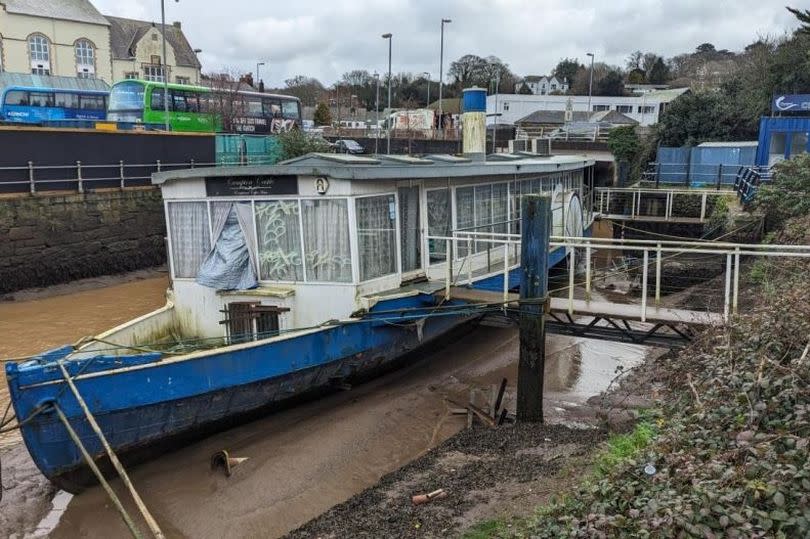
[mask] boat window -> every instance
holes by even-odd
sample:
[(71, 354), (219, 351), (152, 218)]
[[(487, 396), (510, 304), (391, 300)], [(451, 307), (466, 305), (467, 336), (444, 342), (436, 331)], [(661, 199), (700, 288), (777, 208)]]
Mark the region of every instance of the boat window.
[(391, 195), (357, 198), (356, 203), (358, 246), (360, 274), (360, 280), (364, 281), (397, 272), (396, 259), (396, 213), (395, 196)]
[(199, 268), (210, 248), (208, 211), (205, 202), (173, 202), (168, 205), (169, 228), (174, 276), (180, 278), (195, 278)]
[(300, 281), (304, 279), (301, 243), (299, 201), (286, 201), (256, 202), (255, 205), (260, 274), (260, 279), (265, 280), (288, 281)]
[(352, 282), (352, 268), (349, 236), (348, 203), (346, 199), (313, 199), (301, 201), (304, 239), (305, 262), (308, 282)]
[[(427, 190), (427, 200), (428, 236), (446, 237), (450, 236), (450, 198), (448, 189)], [(443, 262), (446, 258), (446, 240), (434, 240), (430, 239), (428, 247), (430, 263)]]
[(491, 230), (496, 233), (503, 234), (508, 233), (508, 222), (509, 218), (508, 203), (508, 187), (506, 183), (500, 183), (492, 185), (492, 223), (495, 223)]
[[(460, 231), (474, 231), (475, 220), (474, 197), (474, 187), (464, 187), (456, 189), (456, 228)], [(464, 257), (468, 255), (467, 243), (461, 240), (458, 244), (458, 256)], [(472, 244), (474, 249), (474, 241)]]

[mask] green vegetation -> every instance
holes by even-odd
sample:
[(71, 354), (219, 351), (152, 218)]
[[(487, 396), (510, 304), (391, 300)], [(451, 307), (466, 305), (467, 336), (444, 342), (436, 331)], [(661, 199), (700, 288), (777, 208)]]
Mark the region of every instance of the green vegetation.
[(281, 147), (281, 160), (285, 160), (304, 155), (308, 153), (317, 152), (329, 152), (329, 147), (325, 139), (312, 137), (297, 128), (278, 135), (278, 141)]
[(754, 200), (754, 206), (765, 213), (770, 228), (781, 226), (787, 219), (804, 215), (810, 214), (810, 154), (805, 153), (776, 165), (772, 182), (761, 186)]
[(609, 132), (607, 143), (610, 150), (618, 161), (631, 162), (635, 160), (641, 148), (640, 140), (636, 132), (635, 126), (630, 125), (628, 126), (616, 127)]
[(330, 111), (328, 107), (325, 103), (321, 102), (316, 106), (313, 117), (314, 124), (317, 126), (328, 126), (332, 124), (332, 119)]

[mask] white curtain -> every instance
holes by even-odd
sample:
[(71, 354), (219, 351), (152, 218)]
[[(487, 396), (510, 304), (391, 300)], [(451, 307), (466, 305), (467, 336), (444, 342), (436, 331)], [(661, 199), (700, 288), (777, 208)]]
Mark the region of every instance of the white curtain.
[(303, 214), (305, 259), (308, 282), (352, 282), (351, 255), (349, 237), (348, 204), (347, 199), (308, 199), (301, 201)]
[[(456, 188), (456, 229), (462, 231), (477, 231), (474, 229), (475, 221), (475, 196), (473, 187)], [(466, 241), (458, 241), (458, 257), (464, 257), (468, 254)], [(472, 242), (473, 248), (475, 252), (475, 242)]]
[(288, 201), (256, 202), (256, 218), (258, 233), (258, 247), (261, 278), (265, 280), (286, 281), (302, 281), (304, 277), (299, 218), (300, 211), (298, 200)]
[(419, 187), (404, 187), (398, 189), (399, 202), (402, 272), (408, 272), (421, 268), (421, 246), (419, 207)]
[(360, 274), (360, 281), (367, 280), (397, 272), (396, 262), (395, 199), (393, 195), (358, 198), (356, 202), (357, 228)]
[[(450, 236), (450, 215), (451, 217), (449, 190), (447, 189), (428, 190), (427, 199), (428, 236), (434, 236), (445, 237)], [(442, 240), (429, 240), (429, 258), (431, 263), (444, 261), (446, 257), (446, 241)]]
[(205, 202), (174, 202), (168, 204), (169, 229), (171, 236), (172, 260), (175, 278), (192, 278), (196, 276), (200, 266), (210, 249), (209, 226), (208, 212)]

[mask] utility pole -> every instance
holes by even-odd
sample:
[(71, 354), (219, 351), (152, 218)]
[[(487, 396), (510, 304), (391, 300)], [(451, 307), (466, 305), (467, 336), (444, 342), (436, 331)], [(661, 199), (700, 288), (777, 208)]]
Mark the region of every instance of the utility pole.
[(543, 392), (545, 357), (545, 323), (544, 319), (548, 301), (548, 254), (551, 223), (551, 199), (549, 194), (523, 196), (521, 203), (521, 261), (522, 267), (520, 287), (519, 324), (519, 358), (517, 392), (517, 420), (525, 422), (543, 422)]
[(496, 152), (496, 142), (498, 119), (499, 114), (498, 111), (498, 101), (499, 85), (500, 73), (499, 71), (495, 80), (495, 111), (493, 129), (492, 149), (492, 153), (495, 154)]
[(264, 63), (266, 62), (257, 62), (256, 69), (256, 74), (255, 87), (258, 88), (261, 79), (260, 76), (260, 67), (266, 64)]
[(439, 103), (438, 107), (439, 117), (439, 128), (443, 129), (443, 109), (442, 105), (443, 91), (443, 64), (444, 42), (444, 25), (452, 22), (452, 20), (448, 18), (449, 19), (442, 18), (441, 21), (440, 55), (439, 78)]
[(391, 67), (392, 61), (392, 33), (387, 33), (382, 35), (382, 38), (388, 40), (388, 116), (386, 119), (387, 129), (387, 154), (390, 154), (391, 130), (390, 121), (392, 97), (392, 71)]
[(423, 75), (426, 75), (427, 81), (427, 106), (429, 109), (430, 103), (430, 83), (431, 85), (430, 77), (430, 73), (428, 72), (423, 72)]
[(380, 75), (375, 70), (374, 76), (376, 83), (375, 115), (375, 121), (376, 125), (375, 134), (375, 155), (379, 154), (379, 131), (380, 127), (379, 120), (379, 109), (380, 87)]
[[(164, 104), (164, 129), (169, 132), (169, 100), (170, 98), (168, 88), (167, 56), (166, 35), (165, 8), (165, 0), (161, 0), (162, 41), (162, 56), (161, 65), (164, 85), (164, 94), (163, 98)], [(175, 0), (175, 2), (179, 2), (179, 0)]]
[(594, 54), (589, 52), (586, 56), (590, 56), (591, 60), (589, 83), (588, 105), (587, 110), (589, 116), (591, 112), (591, 105), (593, 84), (594, 64)]

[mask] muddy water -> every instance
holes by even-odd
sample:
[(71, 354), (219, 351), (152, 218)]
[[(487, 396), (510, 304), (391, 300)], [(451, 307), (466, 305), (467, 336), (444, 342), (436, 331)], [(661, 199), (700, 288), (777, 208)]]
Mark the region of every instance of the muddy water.
[[(273, 537), (283, 534), (374, 483), (382, 476), (416, 457), (464, 427), (467, 418), (451, 414), (444, 397), (466, 400), (471, 386), (486, 387), (506, 376), (510, 382), (506, 405), (513, 410), (519, 336), (514, 328), (481, 327), (475, 328), (456, 341), (432, 349), (406, 367), (348, 391), (337, 393), (219, 434), (132, 469), (131, 477), (168, 537)], [(2, 344), (3, 357), (34, 353), (99, 331), (160, 306), (166, 283), (162, 277), (48, 298), (0, 304), (0, 328), (4, 335), (20, 336)], [(549, 336), (546, 372), (547, 416), (562, 421), (576, 405), (605, 388), (615, 374), (616, 365), (630, 366), (643, 358), (644, 349), (638, 347)], [(62, 513), (61, 501), (37, 527), (36, 534), (50, 531), (50, 537), (127, 537), (127, 532), (102, 490), (98, 486), (72, 498)], [(209, 470), (209, 457), (221, 448), (248, 460), (236, 467), (230, 479)], [(137, 514), (117, 479), (112, 483), (133, 514)]]

